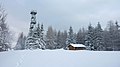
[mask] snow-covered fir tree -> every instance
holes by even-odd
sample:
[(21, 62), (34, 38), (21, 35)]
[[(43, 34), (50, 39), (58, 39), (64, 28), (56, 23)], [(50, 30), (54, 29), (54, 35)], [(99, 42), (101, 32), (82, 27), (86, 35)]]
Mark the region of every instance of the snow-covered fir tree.
[(100, 51), (105, 49), (104, 46), (103, 35), (103, 31), (99, 22), (98, 22), (97, 26), (95, 28), (95, 36), (94, 43), (95, 41), (94, 46), (94, 50)]
[(94, 31), (94, 27), (92, 27), (91, 23), (88, 27), (88, 32), (85, 38), (85, 45), (88, 46), (89, 51), (90, 50), (94, 50), (94, 36), (95, 38), (94, 34), (95, 36)]
[(62, 39), (63, 37), (62, 41), (63, 39), (63, 43), (64, 47), (63, 45), (64, 49), (66, 45), (66, 40), (68, 36), (68, 34), (66, 30), (63, 32), (63, 34)]
[(103, 39), (104, 41), (103, 35), (103, 31), (99, 22), (98, 22), (97, 26), (95, 28), (91, 26), (91, 23), (88, 27), (88, 32), (85, 38), (85, 45), (89, 47), (87, 48), (90, 50), (100, 51), (101, 50), (105, 50), (104, 46), (104, 42)]
[(57, 38), (57, 43), (56, 47), (57, 49), (62, 48), (62, 46), (61, 43), (62, 45), (61, 40), (62, 42), (61, 37), (61, 33), (62, 32), (58, 31)]
[(56, 39), (56, 33), (53, 29), (51, 25), (49, 28), (48, 26), (48, 30), (46, 36), (47, 40), (46, 41), (47, 45), (46, 46), (47, 49), (56, 49), (56, 44), (57, 46)]
[(55, 40), (56, 44), (54, 45), (55, 47), (55, 49), (59, 49), (64, 48), (66, 47), (66, 43), (67, 33), (66, 31), (62, 32), (59, 30), (57, 33), (57, 37), (55, 34), (54, 37), (55, 35)]
[(37, 26), (36, 23), (36, 16), (37, 12), (35, 11), (31, 11), (30, 15), (31, 14), (32, 15), (31, 20), (30, 26), (29, 33), (26, 40), (26, 44), (25, 48), (28, 49), (45, 49), (45, 46), (46, 44), (43, 38), (43, 24), (41, 25), (41, 29), (39, 24), (39, 22)]
[(4, 8), (2, 8), (1, 4), (0, 7), (0, 51), (8, 51), (6, 50), (11, 49), (11, 43), (13, 39), (12, 36), (12, 34), (7, 25), (6, 20), (6, 16), (7, 16), (5, 11)]
[(76, 37), (76, 43), (81, 44), (85, 44), (85, 38), (86, 32), (84, 28), (83, 28), (79, 30)]
[(20, 33), (16, 46), (13, 48), (16, 50), (24, 50), (25, 49), (25, 45), (26, 35), (25, 37), (23, 33), (24, 32)]
[(105, 32), (104, 35), (104, 41), (106, 49), (106, 50), (117, 51), (115, 50), (120, 50), (120, 44), (119, 46), (120, 42), (120, 32), (118, 22), (115, 22), (115, 25), (113, 21), (109, 21), (108, 23), (107, 30), (103, 31)]
[(74, 43), (72, 44), (76, 43), (76, 41), (72, 27), (70, 25), (69, 33), (68, 31), (68, 36), (66, 41), (66, 45), (69, 45), (70, 43)]
[(62, 48), (66, 48), (67, 45), (66, 44), (67, 35), (67, 31), (65, 29), (65, 31), (61, 33), (61, 42)]
[(119, 51), (120, 49), (120, 24), (119, 26), (118, 21), (115, 22), (115, 29), (116, 27), (115, 31), (115, 35), (114, 33), (115, 37), (115, 43), (114, 41), (115, 45), (114, 50), (117, 51)]

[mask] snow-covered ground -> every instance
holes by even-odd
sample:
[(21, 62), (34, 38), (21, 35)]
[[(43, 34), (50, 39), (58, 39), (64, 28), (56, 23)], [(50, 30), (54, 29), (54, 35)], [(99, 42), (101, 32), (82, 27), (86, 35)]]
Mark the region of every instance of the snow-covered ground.
[(116, 52), (110, 51), (112, 52), (106, 51), (98, 51), (100, 52), (96, 51), (77, 51), (61, 50), (25, 50), (21, 51), (15, 51), (1, 52), (0, 55), (0, 67), (120, 67), (120, 52)]

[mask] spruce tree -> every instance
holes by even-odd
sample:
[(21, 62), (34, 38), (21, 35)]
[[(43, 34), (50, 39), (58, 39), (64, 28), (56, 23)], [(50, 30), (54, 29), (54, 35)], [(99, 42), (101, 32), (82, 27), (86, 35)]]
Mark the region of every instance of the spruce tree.
[(57, 43), (56, 48), (58, 49), (62, 48), (62, 42), (61, 37), (61, 33), (62, 32), (58, 31), (57, 38)]
[(86, 33), (84, 29), (85, 28), (81, 29), (80, 29), (77, 34), (76, 39), (76, 43), (79, 44), (85, 44), (85, 37)]
[(71, 43), (75, 44), (76, 42), (75, 38), (72, 27), (70, 25), (70, 29), (69, 30), (67, 39), (66, 44), (69, 45)]
[(24, 50), (25, 48), (25, 42), (26, 38), (23, 33), (24, 32), (20, 33), (20, 35), (17, 42), (16, 46), (13, 48), (16, 50)]
[(57, 42), (56, 44), (55, 40), (56, 42), (56, 33), (53, 29), (51, 25), (49, 28), (48, 26), (48, 30), (46, 35), (47, 39), (46, 42), (47, 40), (46, 44), (47, 42), (46, 48), (49, 49), (56, 49)]
[(94, 31), (94, 27), (91, 26), (91, 23), (88, 27), (88, 32), (85, 38), (85, 45), (89, 47), (86, 49), (93, 50), (94, 50), (94, 34), (95, 36)]
[(99, 50), (104, 50), (104, 46), (103, 37), (103, 31), (99, 22), (98, 23), (95, 29), (95, 38), (94, 42), (95, 40), (94, 50), (101, 51)]
[(5, 8), (2, 8), (1, 4), (0, 6), (0, 51), (8, 51), (6, 50), (11, 49), (11, 43), (13, 39), (13, 37), (11, 31), (10, 31), (8, 26), (6, 22), (6, 19), (7, 15), (4, 9)]

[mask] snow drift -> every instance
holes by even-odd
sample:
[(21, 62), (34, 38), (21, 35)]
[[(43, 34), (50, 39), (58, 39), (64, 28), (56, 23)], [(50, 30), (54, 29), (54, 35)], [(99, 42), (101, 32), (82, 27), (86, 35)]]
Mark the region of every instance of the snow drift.
[(21, 51), (15, 51), (1, 52), (0, 55), (0, 67), (120, 67), (120, 52), (115, 51), (117, 52), (111, 51), (112, 52), (106, 51), (77, 51), (61, 50), (25, 50)]

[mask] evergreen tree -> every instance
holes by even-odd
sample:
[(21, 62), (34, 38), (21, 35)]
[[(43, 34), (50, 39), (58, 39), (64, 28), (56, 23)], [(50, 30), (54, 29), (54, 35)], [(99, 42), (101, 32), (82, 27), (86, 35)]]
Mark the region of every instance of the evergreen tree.
[(105, 30), (104, 35), (104, 41), (106, 49), (107, 50), (113, 51), (117, 50), (118, 46), (117, 45), (119, 44), (119, 40), (120, 36), (119, 34), (120, 34), (118, 29), (118, 25), (117, 24), (115, 25), (113, 21), (109, 21), (108, 24), (108, 25), (106, 29), (108, 30)]
[(67, 45), (66, 44), (67, 35), (67, 31), (66, 30), (62, 33), (61, 37), (62, 43), (62, 47), (65, 48), (66, 48)]
[(114, 41), (115, 45), (114, 50), (117, 51), (119, 51), (120, 49), (120, 26), (119, 26), (117, 21), (116, 20), (115, 26), (116, 30), (115, 28), (115, 35), (114, 33), (115, 37), (115, 43)]
[(56, 47), (54, 46), (58, 44), (55, 42), (56, 38), (55, 40), (56, 32), (55, 33), (52, 27), (53, 26), (50, 26), (49, 28), (48, 26), (47, 36), (46, 34), (47, 40), (46, 44), (47, 42), (46, 48), (49, 49), (55, 49)]
[(24, 32), (20, 33), (20, 35), (18, 39), (17, 43), (14, 49), (17, 50), (24, 50), (25, 48), (25, 42), (26, 38), (23, 33)]
[(89, 47), (86, 49), (94, 50), (94, 34), (95, 36), (94, 31), (94, 27), (91, 26), (91, 23), (88, 27), (88, 32), (85, 38), (85, 45)]
[(28, 43), (33, 45), (29, 46), (32, 47), (29, 49), (33, 48), (31, 49), (45, 49), (46, 44), (43, 37), (43, 23), (42, 26), (41, 24), (42, 28), (41, 30), (39, 23), (38, 26), (34, 28), (33, 35), (30, 39), (32, 40), (28, 40), (32, 42), (33, 43)]
[(56, 43), (57, 43), (56, 47), (58, 48), (55, 49), (66, 48), (66, 42), (67, 36), (67, 32), (65, 30), (64, 32), (58, 31), (57, 35), (57, 39)]
[(62, 42), (61, 33), (62, 32), (58, 31), (57, 38), (57, 43), (56, 48), (58, 49), (62, 48)]
[(101, 51), (99, 50), (104, 50), (104, 46), (103, 43), (104, 45), (103, 38), (103, 31), (99, 22), (98, 21), (97, 27), (95, 29), (95, 38), (94, 42), (95, 40), (94, 50)]
[(11, 49), (12, 35), (12, 34), (7, 25), (7, 23), (5, 23), (7, 14), (6, 14), (4, 9), (0, 6), (0, 51), (8, 51), (6, 50)]
[(66, 45), (69, 45), (70, 43), (74, 43), (72, 44), (76, 43), (75, 37), (73, 31), (72, 27), (70, 25), (70, 28), (68, 33), (67, 42), (66, 40)]
[(81, 29), (80, 29), (77, 34), (76, 39), (77, 43), (80, 44), (86, 44), (84, 43), (85, 41), (85, 37), (86, 33), (84, 29), (85, 28)]

